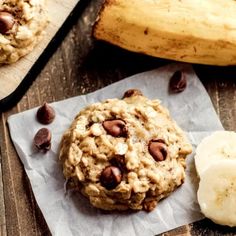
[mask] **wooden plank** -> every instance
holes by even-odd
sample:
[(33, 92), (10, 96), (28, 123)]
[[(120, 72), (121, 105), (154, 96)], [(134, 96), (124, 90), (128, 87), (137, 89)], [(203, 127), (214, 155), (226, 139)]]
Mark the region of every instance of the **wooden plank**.
[[(233, 130), (236, 131), (236, 124), (235, 120), (236, 114), (236, 105), (235, 107), (236, 101), (236, 87), (235, 80), (230, 80), (226, 81), (222, 79), (218, 81), (219, 101), (219, 105), (220, 109), (219, 110), (219, 114), (225, 128), (225, 129), (229, 130)], [(232, 99), (227, 99), (230, 97)]]
[[(15, 202), (16, 197), (15, 193), (13, 177), (14, 171), (12, 171), (12, 167), (10, 163), (9, 148), (11, 148), (12, 147), (8, 145), (9, 143), (9, 139), (8, 132), (6, 126), (5, 114), (2, 114), (2, 120), (3, 122), (0, 127), (1, 128), (1, 132), (3, 135), (4, 133), (1, 148), (2, 146), (2, 169), (3, 173), (4, 193), (4, 198), (5, 202), (4, 203), (6, 207), (6, 213), (5, 211), (7, 230), (8, 234), (13, 233), (15, 233), (16, 236), (19, 235), (18, 224), (19, 226), (18, 217), (18, 211), (16, 207), (15, 208), (16, 200)], [(15, 217), (11, 219), (11, 221), (9, 225), (7, 220), (11, 216), (14, 215)]]
[(36, 47), (32, 52), (14, 64), (1, 66), (0, 69), (0, 100), (6, 97), (15, 91), (15, 90), (19, 85), (25, 77), (28, 72), (35, 63), (39, 57), (43, 52), (49, 43), (53, 38), (68, 16), (72, 11), (76, 5), (80, 0), (69, 0), (65, 1), (61, 0), (48, 0), (47, 4), (49, 14), (49, 18), (50, 22), (45, 31), (46, 33), (44, 37), (40, 43)]
[(190, 231), (190, 227), (188, 225), (184, 225), (186, 226), (179, 227), (175, 229), (165, 233), (161, 234), (163, 236), (191, 236)]
[(7, 236), (6, 232), (6, 228), (5, 225), (0, 225), (0, 236)]
[(6, 228), (5, 211), (4, 196), (3, 187), (2, 175), (2, 171), (1, 162), (2, 164), (1, 148), (0, 149), (0, 236), (6, 235)]
[(223, 125), (226, 130), (232, 130), (236, 131), (236, 124), (234, 121), (236, 114), (236, 84), (235, 79), (236, 71), (236, 67), (216, 67), (196, 66), (196, 68), (199, 73), (199, 75), (202, 79), (202, 81), (206, 88), (212, 100), (214, 106), (221, 120)]
[[(48, 231), (48, 229), (40, 211), (37, 206), (31, 189), (29, 181), (14, 148), (11, 143), (8, 130), (6, 126), (6, 117), (11, 113), (2, 114), (2, 122), (0, 126), (1, 133), (5, 134), (3, 135), (3, 141), (0, 146), (3, 148), (2, 157), (3, 180), (4, 186), (4, 197), (5, 211), (6, 223), (7, 235), (17, 236), (18, 235), (43, 235), (43, 232)], [(43, 229), (39, 228), (39, 224), (44, 225)], [(15, 112), (19, 111), (19, 107), (13, 111), (10, 112)]]

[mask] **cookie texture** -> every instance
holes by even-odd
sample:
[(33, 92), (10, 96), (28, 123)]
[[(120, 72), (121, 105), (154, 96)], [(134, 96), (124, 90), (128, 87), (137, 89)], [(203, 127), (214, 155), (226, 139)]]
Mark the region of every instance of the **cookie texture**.
[(106, 210), (127, 210), (127, 209), (152, 211), (156, 206), (158, 201), (166, 197), (185, 181), (185, 158), (192, 150), (191, 145), (180, 128), (171, 118), (167, 109), (162, 106), (159, 100), (151, 100), (140, 94), (142, 93), (133, 93), (129, 96), (126, 96), (122, 99), (109, 99), (101, 103), (95, 103), (83, 109), (76, 117), (71, 126), (64, 134), (62, 138), (59, 158), (63, 166), (63, 172), (65, 177), (69, 182), (71, 187), (76, 189), (88, 198), (91, 204), (95, 207)]
[(0, 0), (0, 64), (7, 64), (15, 62), (20, 58), (25, 55), (32, 51), (35, 46), (40, 40), (43, 34), (43, 31), (47, 24), (48, 23), (45, 0)]

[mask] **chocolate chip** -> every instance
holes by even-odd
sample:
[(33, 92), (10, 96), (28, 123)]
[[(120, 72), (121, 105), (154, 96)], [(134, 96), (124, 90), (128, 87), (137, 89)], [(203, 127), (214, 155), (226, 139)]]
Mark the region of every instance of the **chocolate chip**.
[(66, 191), (69, 190), (73, 190), (77, 189), (79, 190), (82, 185), (78, 180), (73, 178), (74, 177), (69, 177), (71, 178), (67, 179), (64, 185), (64, 187)]
[(45, 124), (49, 124), (54, 120), (55, 116), (55, 112), (53, 108), (46, 103), (44, 103), (44, 105), (39, 108), (37, 112), (37, 118), (40, 123)]
[(116, 120), (107, 120), (103, 122), (103, 126), (107, 133), (115, 137), (126, 137), (127, 135), (127, 131), (126, 124), (123, 120), (119, 119), (114, 119)]
[(145, 211), (150, 212), (155, 209), (155, 208), (157, 205), (157, 201), (153, 201), (155, 200), (151, 201), (148, 201), (143, 203), (143, 207)]
[(133, 96), (143, 96), (142, 92), (140, 90), (136, 89), (130, 89), (128, 90), (124, 93), (123, 98), (125, 98)]
[(151, 140), (149, 143), (148, 148), (149, 152), (155, 160), (155, 161), (159, 162), (157, 161), (164, 161), (166, 159), (168, 152), (167, 147), (164, 141), (160, 139), (156, 140)]
[(10, 30), (12, 29), (15, 22), (13, 15), (7, 12), (1, 11), (0, 12), (0, 32), (1, 34), (5, 34)]
[(107, 166), (102, 172), (100, 177), (100, 181), (102, 186), (109, 190), (111, 190), (115, 188), (119, 185), (122, 179), (122, 175), (121, 171), (118, 167), (112, 166)]
[(51, 146), (51, 132), (46, 128), (41, 128), (36, 134), (34, 138), (34, 144), (37, 149), (45, 152), (49, 150), (50, 150)]
[(115, 155), (110, 161), (111, 165), (117, 167), (123, 172), (125, 171), (126, 167), (125, 162), (124, 155)]
[(187, 82), (185, 74), (181, 71), (176, 71), (172, 76), (170, 79), (169, 86), (170, 91), (173, 92), (178, 93), (184, 91), (187, 86)]

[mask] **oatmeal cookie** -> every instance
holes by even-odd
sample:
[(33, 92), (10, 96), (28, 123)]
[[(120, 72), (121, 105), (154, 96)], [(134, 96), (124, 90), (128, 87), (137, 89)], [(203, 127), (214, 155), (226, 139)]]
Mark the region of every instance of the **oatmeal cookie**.
[(71, 126), (64, 134), (61, 143), (59, 158), (63, 165), (63, 171), (65, 178), (69, 181), (71, 186), (77, 189), (88, 198), (91, 204), (95, 207), (107, 210), (124, 210), (129, 209), (150, 211), (154, 209), (158, 201), (167, 196), (183, 183), (185, 178), (185, 158), (192, 150), (191, 145), (186, 138), (184, 133), (171, 118), (167, 109), (162, 106), (159, 100), (151, 100), (142, 95), (140, 91), (134, 91), (130, 90), (125, 93), (123, 99), (109, 99), (101, 103), (95, 103), (83, 109), (76, 117)]
[(21, 57), (29, 53), (35, 46), (41, 38), (43, 31), (46, 26), (48, 22), (46, 14), (45, 0), (0, 0), (0, 64), (7, 64), (15, 62)]

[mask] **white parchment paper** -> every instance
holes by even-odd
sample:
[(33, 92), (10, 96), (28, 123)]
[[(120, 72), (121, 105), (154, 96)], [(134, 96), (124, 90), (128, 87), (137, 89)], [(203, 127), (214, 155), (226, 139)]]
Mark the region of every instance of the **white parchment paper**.
[[(181, 64), (173, 64), (155, 70), (135, 75), (92, 93), (84, 96), (80, 96), (57, 102), (52, 104), (56, 112), (56, 118), (54, 122), (47, 127), (52, 131), (52, 149), (45, 154), (36, 152), (32, 144), (33, 138), (38, 129), (44, 127), (36, 121), (35, 116), (37, 108), (11, 116), (8, 121), (12, 140), (23, 164), (30, 181), (36, 200), (44, 216), (52, 234), (58, 236), (81, 236), (85, 235), (110, 236), (121, 236), (125, 235), (134, 236), (138, 236), (155, 235), (198, 220), (202, 218), (199, 209), (196, 198), (197, 180), (193, 162), (193, 154), (188, 156), (187, 161), (187, 175), (185, 183), (171, 195), (160, 202), (155, 210), (149, 213), (143, 211), (137, 212), (109, 213), (105, 213), (90, 206), (87, 200), (78, 193), (65, 194), (64, 185), (64, 180), (61, 167), (58, 162), (58, 150), (61, 137), (64, 131), (68, 128), (76, 114), (86, 105), (103, 100), (108, 98), (121, 97), (126, 90), (130, 88), (139, 88), (148, 97), (161, 99), (163, 103), (170, 111), (173, 117), (177, 122), (187, 133), (194, 148), (195, 148), (202, 138), (213, 131), (223, 129), (221, 124), (215, 112), (209, 97), (203, 86), (189, 65)], [(169, 94), (168, 89), (169, 77), (178, 69), (183, 69), (186, 73), (188, 84), (187, 88), (184, 92), (177, 94)]]

